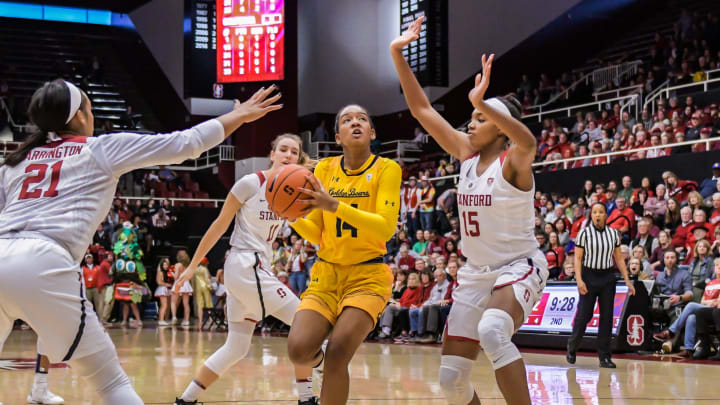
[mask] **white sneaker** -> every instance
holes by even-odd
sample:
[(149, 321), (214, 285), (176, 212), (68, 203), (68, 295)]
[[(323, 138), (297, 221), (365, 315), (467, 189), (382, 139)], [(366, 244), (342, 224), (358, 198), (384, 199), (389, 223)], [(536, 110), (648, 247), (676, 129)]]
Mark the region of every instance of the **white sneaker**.
[(178, 322), (177, 318), (172, 318), (171, 323), (171, 325), (177, 325), (178, 323)]
[(31, 390), (31, 394), (27, 398), (27, 403), (34, 404), (47, 404), (45, 405), (64, 404), (64, 399), (59, 396), (54, 394), (47, 388), (43, 390)]
[(143, 322), (141, 321), (137, 321), (136, 326), (137, 328), (142, 329), (143, 327)]
[(181, 325), (183, 327), (188, 327), (190, 326), (190, 322), (188, 321), (183, 321)]
[(167, 321), (161, 320), (160, 322), (159, 320), (157, 325), (161, 327), (166, 327), (170, 325), (171, 324)]

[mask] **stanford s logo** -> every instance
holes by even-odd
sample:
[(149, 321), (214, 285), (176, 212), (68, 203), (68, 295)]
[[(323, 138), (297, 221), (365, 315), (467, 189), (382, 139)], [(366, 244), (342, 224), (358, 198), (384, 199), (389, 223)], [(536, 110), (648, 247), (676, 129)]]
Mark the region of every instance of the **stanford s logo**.
[(527, 289), (525, 289), (524, 296), (525, 301), (528, 302), (529, 302), (530, 298), (530, 294), (531, 295), (529, 290)]
[(630, 315), (627, 320), (627, 343), (631, 346), (641, 346), (644, 342), (644, 318), (640, 315)]
[(278, 288), (277, 291), (277, 292), (281, 299), (285, 298), (287, 295), (286, 291), (282, 288)]
[(283, 191), (287, 193), (288, 194), (292, 195), (294, 193), (294, 189), (289, 185), (285, 185), (283, 189)]

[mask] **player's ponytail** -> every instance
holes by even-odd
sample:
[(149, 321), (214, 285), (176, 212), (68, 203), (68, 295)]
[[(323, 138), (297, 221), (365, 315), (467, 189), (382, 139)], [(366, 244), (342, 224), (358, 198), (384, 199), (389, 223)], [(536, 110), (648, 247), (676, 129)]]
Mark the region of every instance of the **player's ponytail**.
[(271, 151), (275, 151), (280, 141), (284, 139), (290, 139), (294, 141), (298, 144), (299, 152), (299, 156), (297, 164), (305, 167), (310, 170), (314, 168), (317, 163), (317, 161), (311, 158), (303, 149), (303, 144), (302, 140), (298, 135), (289, 133), (285, 133), (280, 135), (279, 135), (272, 141), (271, 146)]
[[(21, 163), (32, 149), (47, 143), (50, 133), (60, 134), (67, 131), (68, 122), (72, 116), (68, 119), (68, 114), (73, 109), (71, 91), (65, 81), (60, 78), (51, 82), (47, 82), (43, 86), (36, 90), (31, 99), (27, 114), (30, 120), (38, 129), (28, 137), (21, 146), (6, 157), (3, 164), (13, 167)], [(81, 97), (80, 105), (75, 110), (82, 108), (87, 101), (85, 97)]]

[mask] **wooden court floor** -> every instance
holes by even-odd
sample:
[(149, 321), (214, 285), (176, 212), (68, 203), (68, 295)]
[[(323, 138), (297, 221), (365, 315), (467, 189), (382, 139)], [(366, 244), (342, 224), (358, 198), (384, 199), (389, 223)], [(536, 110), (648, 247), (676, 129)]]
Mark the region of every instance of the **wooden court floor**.
[[(561, 353), (548, 354), (524, 353), (533, 404), (720, 404), (720, 363), (707, 364), (629, 359), (616, 359), (616, 370), (598, 369), (596, 357), (579, 356), (577, 364), (569, 368)], [(225, 334), (174, 329), (155, 329), (109, 329), (110, 334), (117, 347), (121, 362), (138, 392), (147, 404), (170, 404), (185, 387), (205, 359), (224, 342)], [(440, 357), (439, 346), (430, 346), (366, 343), (361, 346), (351, 365), (351, 404), (378, 404), (405, 405), (444, 404), (436, 378)], [(255, 336), (248, 358), (237, 364), (200, 399), (206, 404), (297, 404), (293, 389), (292, 367), (286, 356), (286, 338)], [(11, 335), (0, 357), (0, 401), (7, 405), (23, 404), (33, 381), (36, 336), (33, 332), (16, 330)], [(67, 404), (98, 404), (94, 395), (72, 369), (64, 365), (55, 365), (50, 372), (50, 389), (65, 398)], [(472, 373), (472, 382), (484, 404), (504, 404), (487, 361), (482, 354)], [(319, 373), (316, 377), (316, 388), (321, 377)]]

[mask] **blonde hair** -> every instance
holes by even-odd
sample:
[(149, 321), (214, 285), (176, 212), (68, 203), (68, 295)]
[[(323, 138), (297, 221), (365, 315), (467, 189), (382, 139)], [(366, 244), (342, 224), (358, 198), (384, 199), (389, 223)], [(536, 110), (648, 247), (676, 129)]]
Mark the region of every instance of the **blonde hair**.
[[(691, 207), (693, 210), (698, 209), (702, 209), (704, 206), (704, 200), (702, 196), (699, 192), (695, 191), (693, 191), (688, 194), (687, 203), (687, 205)], [(695, 197), (697, 200), (697, 205), (693, 206), (690, 202), (690, 197)]]
[(645, 248), (643, 246), (637, 245), (632, 250), (632, 254), (634, 257), (634, 253), (637, 251), (643, 250), (642, 251), (643, 255), (643, 259), (647, 258), (647, 252)]
[[(279, 143), (284, 139), (290, 139), (294, 141), (298, 144), (299, 150), (299, 156), (297, 164), (305, 167), (310, 170), (314, 168), (317, 163), (317, 161), (310, 158), (310, 157), (307, 153), (303, 151), (303, 144), (302, 139), (298, 135), (290, 133), (284, 133), (277, 136), (271, 143), (271, 151), (275, 151)], [(272, 168), (272, 161), (270, 164)]]
[(190, 262), (190, 257), (186, 251), (182, 250), (177, 253), (176, 258), (177, 262), (181, 263), (186, 269), (189, 266)]
[(695, 258), (699, 257), (698, 251), (698, 247), (702, 244), (706, 246), (707, 250), (707, 254), (708, 256), (712, 254), (711, 250), (711, 246), (709, 242), (704, 239), (700, 239), (702, 240), (697, 241), (693, 250), (694, 256)]

